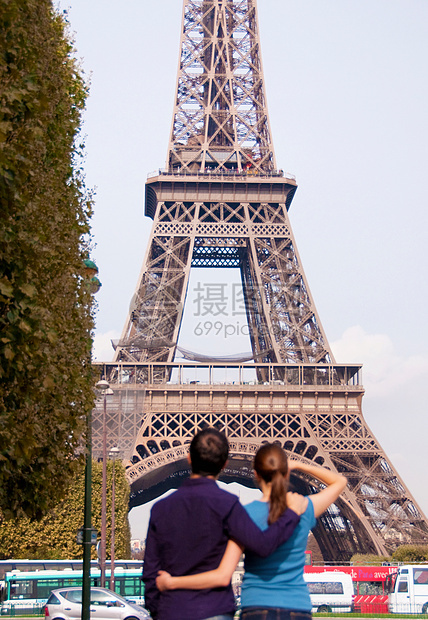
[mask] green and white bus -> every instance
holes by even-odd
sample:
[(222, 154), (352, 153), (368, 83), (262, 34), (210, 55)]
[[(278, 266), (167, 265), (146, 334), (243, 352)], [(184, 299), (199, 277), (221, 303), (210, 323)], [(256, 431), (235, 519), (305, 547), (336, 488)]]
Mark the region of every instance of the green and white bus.
[[(65, 570), (15, 571), (6, 573), (4, 577), (1, 607), (1, 615), (15, 615), (19, 613), (37, 613), (41, 611), (53, 589), (67, 587), (82, 586), (83, 570), (63, 569)], [(142, 579), (142, 568), (134, 569), (124, 569), (118, 566), (114, 572), (114, 591), (126, 599), (141, 606), (144, 604), (144, 585)], [(100, 586), (100, 578), (101, 574), (99, 568), (91, 568), (91, 586)], [(110, 570), (106, 570), (106, 587), (109, 588), (110, 582)]]

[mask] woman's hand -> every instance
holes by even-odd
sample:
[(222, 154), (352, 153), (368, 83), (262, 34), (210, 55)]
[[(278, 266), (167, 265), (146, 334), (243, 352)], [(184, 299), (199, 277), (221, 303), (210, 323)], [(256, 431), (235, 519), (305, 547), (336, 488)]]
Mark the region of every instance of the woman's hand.
[(288, 462), (288, 468), (289, 472), (298, 469), (299, 463), (299, 461), (295, 460), (291, 460), (289, 457)]
[(243, 548), (234, 541), (229, 540), (224, 554), (219, 566), (216, 569), (202, 573), (182, 576), (172, 576), (166, 571), (160, 570), (156, 579), (156, 585), (159, 591), (182, 589), (193, 589), (197, 590), (210, 588), (227, 587), (230, 583), (234, 571), (242, 554)]
[(160, 570), (156, 579), (156, 585), (159, 591), (163, 591), (171, 589), (171, 583), (170, 583), (172, 579), (171, 575), (167, 572), (162, 570)]
[[(336, 471), (331, 470), (313, 463), (293, 460), (289, 460), (288, 465), (289, 471), (299, 471), (314, 477), (327, 486), (319, 492), (311, 495), (311, 500), (313, 504), (315, 517), (318, 518), (339, 496), (345, 488), (347, 484), (347, 479)], [(290, 508), (299, 514), (299, 508), (295, 509), (290, 504)]]

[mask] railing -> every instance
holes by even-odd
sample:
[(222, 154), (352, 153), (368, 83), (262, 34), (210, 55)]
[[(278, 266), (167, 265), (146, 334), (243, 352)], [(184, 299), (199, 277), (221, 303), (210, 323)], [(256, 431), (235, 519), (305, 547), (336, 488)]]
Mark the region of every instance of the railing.
[(226, 363), (214, 362), (182, 363), (178, 362), (168, 363), (159, 362), (149, 363), (145, 362), (135, 363), (130, 362), (108, 363), (95, 362), (93, 366), (98, 370), (100, 377), (106, 377), (112, 383), (118, 385), (144, 385), (217, 386), (234, 385), (256, 390), (258, 386), (269, 386), (273, 389), (316, 387), (324, 388), (341, 386), (345, 389), (362, 389), (361, 376), (361, 365), (327, 364), (309, 364), (239, 363)]
[(258, 172), (251, 171), (225, 170), (221, 171), (213, 170), (198, 171), (194, 172), (186, 171), (178, 171), (163, 169), (159, 169), (148, 173), (147, 177), (148, 179), (164, 175), (168, 176), (183, 177), (181, 176), (203, 178), (220, 180), (224, 179), (229, 180), (236, 178), (241, 179), (282, 177), (296, 182), (296, 177), (293, 175), (282, 170), (278, 170)]

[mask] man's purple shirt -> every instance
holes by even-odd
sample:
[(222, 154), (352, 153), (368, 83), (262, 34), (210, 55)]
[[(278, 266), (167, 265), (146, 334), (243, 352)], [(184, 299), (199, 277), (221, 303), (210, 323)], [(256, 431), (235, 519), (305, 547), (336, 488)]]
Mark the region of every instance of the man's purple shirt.
[(160, 593), (156, 587), (155, 580), (159, 570), (165, 570), (174, 575), (195, 574), (217, 568), (222, 558), (229, 538), (233, 538), (245, 547), (265, 557), (291, 536), (300, 518), (297, 514), (287, 509), (279, 520), (263, 532), (256, 526), (240, 503), (238, 497), (220, 488), (214, 479), (202, 477), (187, 479), (177, 491), (157, 503), (152, 507), (145, 552), (143, 578), (145, 585), (145, 605), (156, 620), (199, 620), (221, 614), (233, 614), (235, 607), (232, 586), (200, 590), (173, 590)]

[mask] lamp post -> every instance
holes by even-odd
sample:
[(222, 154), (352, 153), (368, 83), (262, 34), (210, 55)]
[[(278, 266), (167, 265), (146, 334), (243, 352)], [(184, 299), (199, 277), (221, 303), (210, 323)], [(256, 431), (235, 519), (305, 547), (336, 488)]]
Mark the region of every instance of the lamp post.
[[(91, 585), (90, 576), (91, 545), (94, 544), (93, 537), (93, 530), (91, 522), (91, 502), (92, 480), (92, 408), (87, 415), (85, 473), (84, 500), (84, 522), (82, 534), (83, 554), (82, 597), (82, 609), (81, 620), (90, 620), (90, 589)], [(87, 279), (87, 285), (91, 293), (96, 293), (102, 285), (96, 276), (98, 269), (94, 262), (87, 258), (84, 262), (84, 273)]]
[[(90, 594), (91, 582), (90, 578), (91, 558), (91, 545), (96, 544), (96, 530), (92, 529), (91, 518), (91, 513), (92, 509), (91, 502), (92, 480), (92, 410), (90, 410), (87, 415), (86, 444), (85, 473), (84, 502), (84, 524), (81, 533), (81, 539), (77, 541), (83, 543), (83, 561), (82, 592), (82, 620), (90, 620)], [(100, 387), (97, 383), (96, 387)]]
[(106, 566), (106, 497), (107, 475), (107, 429), (106, 416), (107, 394), (110, 388), (109, 383), (104, 379), (97, 382), (96, 387), (103, 392), (103, 434), (102, 432), (103, 440), (102, 473), (102, 487), (101, 510), (101, 530), (100, 553), (100, 583), (101, 587), (105, 587), (106, 582), (105, 578)]
[(82, 589), (82, 620), (90, 620), (90, 570), (91, 548), (91, 534), (92, 530), (91, 519), (91, 493), (92, 471), (92, 415), (90, 410), (87, 417), (86, 459), (85, 468), (85, 488), (84, 511), (83, 542), (83, 566)]
[(110, 451), (109, 456), (113, 458), (112, 486), (112, 503), (111, 508), (112, 512), (111, 519), (111, 556), (110, 565), (111, 569), (110, 584), (110, 590), (115, 591), (115, 582), (114, 578), (115, 562), (115, 464), (116, 458), (119, 454), (120, 450), (116, 447), (113, 447)]

